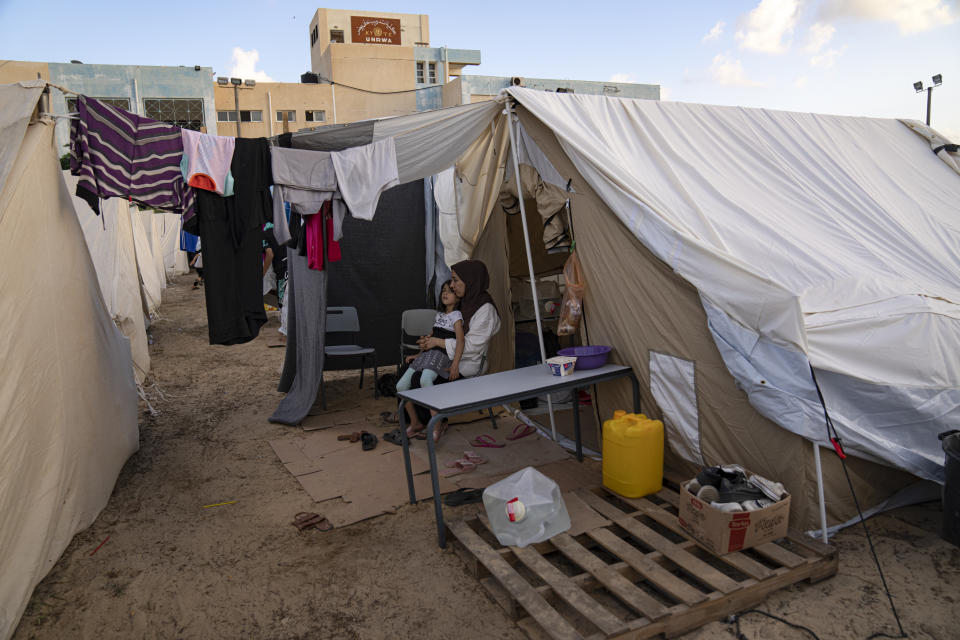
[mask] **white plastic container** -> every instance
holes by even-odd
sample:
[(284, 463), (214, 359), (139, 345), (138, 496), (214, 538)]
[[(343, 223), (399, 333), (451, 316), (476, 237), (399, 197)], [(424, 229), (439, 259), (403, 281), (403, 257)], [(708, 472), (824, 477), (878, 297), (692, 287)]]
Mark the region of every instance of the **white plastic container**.
[(483, 501), (493, 532), (502, 545), (522, 547), (546, 540), (571, 528), (571, 521), (559, 488), (553, 480), (531, 467), (527, 467), (486, 488), (483, 494)]
[(549, 366), (553, 375), (562, 377), (569, 375), (574, 371), (577, 358), (570, 356), (556, 356), (546, 360), (547, 365)]

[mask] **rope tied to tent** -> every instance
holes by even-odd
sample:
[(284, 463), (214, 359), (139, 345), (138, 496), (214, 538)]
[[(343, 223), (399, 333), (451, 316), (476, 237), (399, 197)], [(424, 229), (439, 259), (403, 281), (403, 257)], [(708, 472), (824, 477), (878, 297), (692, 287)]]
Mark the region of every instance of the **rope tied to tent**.
[(896, 636), (881, 632), (870, 635), (867, 640), (880, 637), (893, 638), (907, 638), (908, 636), (904, 630), (887, 583), (868, 528), (851, 480), (846, 464), (846, 455), (843, 450), (840, 437), (830, 416), (812, 364), (810, 364), (810, 371), (824, 414), (828, 440), (831, 442), (839, 458), (862, 526), (875, 564), (877, 569), (892, 612), (899, 630), (899, 635)]

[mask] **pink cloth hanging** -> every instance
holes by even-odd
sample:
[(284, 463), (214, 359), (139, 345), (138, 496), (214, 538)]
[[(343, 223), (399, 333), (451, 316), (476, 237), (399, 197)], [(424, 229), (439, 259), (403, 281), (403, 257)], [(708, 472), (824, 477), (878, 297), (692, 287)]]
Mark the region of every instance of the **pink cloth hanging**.
[(316, 214), (309, 216), (306, 223), (306, 237), (308, 268), (316, 270), (323, 270), (324, 258), (324, 252), (322, 240), (321, 224), (326, 223), (327, 251), (327, 262), (336, 262), (341, 260), (341, 252), (339, 242), (333, 240), (334, 234), (331, 202), (327, 200)]

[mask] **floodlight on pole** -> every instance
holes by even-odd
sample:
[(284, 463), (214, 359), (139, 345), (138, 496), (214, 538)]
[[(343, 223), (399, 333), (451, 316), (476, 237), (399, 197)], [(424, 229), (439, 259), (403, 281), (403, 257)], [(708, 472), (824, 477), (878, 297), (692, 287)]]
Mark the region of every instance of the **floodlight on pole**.
[[(932, 93), (933, 89), (942, 85), (942, 74), (937, 74), (931, 77), (933, 84), (930, 86), (926, 87), (927, 97), (926, 123), (929, 127), (931, 116), (931, 111)], [(921, 93), (924, 89), (922, 81), (918, 81), (912, 84), (917, 93)]]

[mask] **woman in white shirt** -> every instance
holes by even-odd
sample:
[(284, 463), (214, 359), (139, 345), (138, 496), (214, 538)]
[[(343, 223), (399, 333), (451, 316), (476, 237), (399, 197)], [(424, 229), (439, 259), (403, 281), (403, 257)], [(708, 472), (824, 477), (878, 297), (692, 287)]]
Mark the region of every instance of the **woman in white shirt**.
[[(490, 339), (500, 330), (500, 319), (492, 298), (487, 290), (489, 286), (489, 274), (483, 262), (474, 260), (466, 260), (451, 266), (451, 285), (455, 294), (461, 298), (460, 309), (463, 319), (464, 345), (459, 364), (459, 374), (464, 377), (471, 377), (482, 374)], [(434, 347), (445, 348), (449, 357), (453, 359), (456, 349), (456, 340), (422, 336), (417, 343), (424, 352)], [(407, 437), (417, 437), (425, 428), (413, 405), (408, 402), (406, 409), (410, 422), (407, 432)], [(434, 432), (434, 441), (438, 441), (445, 431), (448, 424), (444, 420)]]

